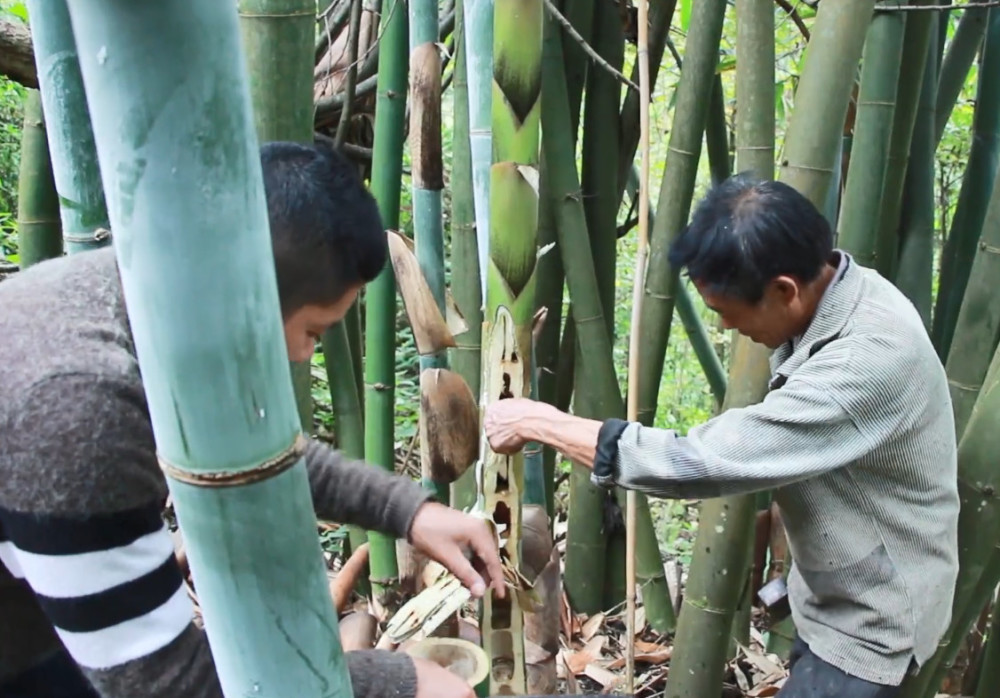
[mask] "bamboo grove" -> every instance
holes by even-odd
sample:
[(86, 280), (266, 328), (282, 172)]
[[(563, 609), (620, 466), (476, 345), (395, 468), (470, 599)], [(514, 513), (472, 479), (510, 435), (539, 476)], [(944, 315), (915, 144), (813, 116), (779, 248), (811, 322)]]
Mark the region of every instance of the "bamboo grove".
[[(30, 34), (0, 30), (0, 70), (25, 84), (17, 217), (21, 266), (107, 244), (125, 206), (104, 196), (108, 170), (128, 166), (130, 145), (116, 142), (116, 111), (165, 89), (150, 69), (100, 71), (101, 51), (141, 52), (127, 36), (170, 26), (157, 45), (192, 75), (210, 63), (232, 90), (223, 109), (239, 125), (230, 138), (327, 142), (350, 156), (369, 183), (387, 230), (391, 261), (342, 321), (325, 333), (314, 365), (286, 365), (273, 350), (257, 370), (284, 411), (283, 428), (266, 443), (245, 442), (247, 463), (282, 449), (296, 424), (377, 468), (412, 471), (437, 498), (492, 522), (513, 593), (462, 608), (490, 665), (480, 695), (556, 694), (559, 689), (563, 597), (577, 615), (615, 614), (626, 600), (624, 492), (597, 490), (585, 469), (534, 443), (512, 457), (493, 453), (479, 432), (480, 411), (494, 400), (527, 395), (592, 419), (625, 418), (627, 337), (619, 306), (629, 298), (637, 212), (640, 110), (636, 7), (631, 0), (267, 0), (165, 2), (126, 12), (118, 1), (27, 0)], [(806, 195), (830, 220), (840, 246), (896, 284), (918, 308), (949, 378), (959, 444), (960, 574), (949, 629), (935, 657), (904, 684), (904, 698), (931, 698), (939, 690), (988, 698), (1000, 677), (1000, 501), (1000, 350), (1000, 177), (1000, 6), (975, 0), (944, 9), (930, 0), (829, 0), (795, 3), (754, 0), (648, 0), (649, 70), (653, 84), (655, 199), (649, 200), (649, 256), (640, 321), (638, 421), (662, 427), (690, 420), (673, 400), (680, 346), (698, 370), (683, 400), (705, 400), (710, 413), (757, 403), (768, 390), (768, 354), (760, 345), (723, 333), (666, 256), (704, 187), (742, 170), (788, 183)], [(636, 574), (646, 637), (666, 635), (673, 648), (664, 696), (719, 696), (759, 628), (770, 652), (787, 659), (792, 623), (759, 624), (760, 587), (787, 572), (790, 560), (777, 511), (765, 493), (699, 502), (686, 581), (679, 591), (664, 563), (663, 530), (675, 509), (636, 496)], [(265, 479), (237, 505), (246, 525), (273, 527), (259, 539), (273, 558), (302, 570), (309, 583), (280, 603), (279, 577), (254, 569), (267, 580), (259, 600), (227, 597), (225, 573), (207, 571), (197, 590), (227, 695), (269, 695), (294, 684), (302, 695), (349, 695), (339, 642), (306, 623), (294, 632), (337, 649), (320, 677), (285, 670), (252, 606), (307, 604), (335, 630), (309, 516), (297, 515), (303, 488)], [(355, 590), (381, 625), (361, 646), (394, 647), (419, 636), (462, 636), (457, 616), (464, 601), (446, 575), (416, 557), (405, 541), (352, 529), (342, 544), (344, 558), (366, 555)], [(194, 565), (208, 571), (221, 551), (206, 532), (231, 494), (179, 490), (174, 494)], [(274, 285), (262, 262), (262, 206), (245, 210), (247, 276), (228, 279), (236, 296), (251, 283)], [(201, 21), (226, 29), (217, 45), (181, 52), (183, 28)], [(143, 265), (186, 244), (221, 256), (192, 229), (160, 248), (141, 246)], [(240, 667), (252, 659), (266, 664), (266, 685), (244, 686)], [(131, 281), (145, 307), (156, 308), (168, 280), (158, 277), (145, 294)], [(191, 377), (185, 419), (198, 418), (200, 389)], [(408, 400), (418, 426), (403, 433), (399, 406)], [(139, 358), (154, 372), (180, 371), (152, 354)], [(191, 469), (222, 467), (211, 447)], [(222, 172), (231, 187), (246, 186), (246, 171)], [(204, 216), (206, 239), (213, 211), (182, 210), (177, 216)], [(107, 99), (85, 100), (84, 79)], [(277, 512), (259, 520), (254, 505), (265, 502)], [(171, 416), (158, 421), (169, 451)], [(273, 345), (276, 327), (255, 328)], [(4, 28), (20, 26), (14, 14), (0, 18)]]

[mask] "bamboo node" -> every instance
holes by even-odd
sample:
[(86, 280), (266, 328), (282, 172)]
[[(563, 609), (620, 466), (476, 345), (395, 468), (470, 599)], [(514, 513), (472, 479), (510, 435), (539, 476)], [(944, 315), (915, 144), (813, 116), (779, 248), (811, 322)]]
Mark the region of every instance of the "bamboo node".
[(954, 380), (950, 379), (948, 381), (949, 385), (959, 390), (976, 393), (981, 389), (982, 385), (974, 385), (964, 384)]
[(275, 456), (247, 469), (242, 470), (201, 473), (186, 470), (171, 463), (157, 453), (157, 460), (166, 476), (174, 480), (198, 487), (216, 488), (248, 485), (274, 477), (295, 465), (303, 457), (308, 441), (300, 431), (291, 444)]
[(85, 233), (64, 233), (63, 237), (65, 241), (77, 243), (103, 242), (111, 237), (111, 231), (105, 228), (98, 228), (93, 231)]
[(1000, 247), (994, 246), (989, 244), (985, 242), (980, 242), (979, 247), (981, 251), (992, 254), (1000, 254)]

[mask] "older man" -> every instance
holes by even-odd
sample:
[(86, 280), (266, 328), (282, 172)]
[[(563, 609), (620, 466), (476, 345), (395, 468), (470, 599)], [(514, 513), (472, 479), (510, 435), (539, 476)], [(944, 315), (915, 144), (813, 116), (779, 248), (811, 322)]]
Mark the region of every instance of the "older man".
[(593, 482), (674, 498), (706, 498), (774, 489), (795, 561), (789, 579), (790, 604), (798, 632), (790, 679), (779, 694), (783, 698), (886, 698), (897, 695), (903, 676), (932, 656), (948, 624), (957, 570), (957, 520), (956, 447), (952, 409), (945, 374), (914, 307), (892, 284), (833, 247), (830, 225), (805, 197), (784, 184), (736, 176), (711, 190), (669, 252), (672, 266), (686, 270), (708, 306), (720, 315), (724, 326), (772, 349), (770, 392), (759, 405), (728, 411), (682, 435), (616, 419), (599, 422), (569, 416), (541, 403), (511, 399), (492, 404), (485, 417), (485, 429), (495, 451), (511, 451), (530, 441), (543, 442), (593, 470)]

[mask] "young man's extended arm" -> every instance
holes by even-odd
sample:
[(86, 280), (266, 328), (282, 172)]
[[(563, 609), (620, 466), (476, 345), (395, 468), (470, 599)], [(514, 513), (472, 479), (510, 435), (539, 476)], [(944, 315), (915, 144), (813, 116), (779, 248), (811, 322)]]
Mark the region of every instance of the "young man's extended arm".
[[(0, 433), (0, 557), (11, 572), (27, 581), (70, 654), (106, 698), (142, 695), (146, 698), (222, 698), (206, 636), (192, 622), (192, 606), (183, 585), (172, 542), (161, 515), (166, 488), (155, 458), (155, 445), (139, 382), (115, 381), (84, 373), (53, 377), (35, 386), (8, 414), (12, 416)], [(415, 666), (406, 655), (373, 651), (347, 653), (355, 696), (409, 698), (417, 695)], [(0, 636), (32, 632), (31, 628), (6, 628), (0, 617)]]

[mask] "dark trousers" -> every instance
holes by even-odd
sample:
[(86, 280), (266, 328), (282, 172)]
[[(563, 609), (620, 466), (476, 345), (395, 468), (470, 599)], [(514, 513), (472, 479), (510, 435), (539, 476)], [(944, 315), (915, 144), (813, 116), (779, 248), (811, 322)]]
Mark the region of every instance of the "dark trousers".
[(894, 698), (899, 695), (899, 687), (877, 684), (849, 675), (813, 654), (808, 645), (800, 639), (796, 639), (790, 658), (791, 673), (788, 680), (777, 694), (778, 698)]
[(100, 698), (99, 694), (85, 678), (77, 665), (65, 650), (60, 650), (51, 657), (33, 668), (0, 685), (0, 698)]

